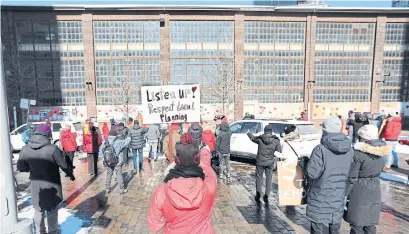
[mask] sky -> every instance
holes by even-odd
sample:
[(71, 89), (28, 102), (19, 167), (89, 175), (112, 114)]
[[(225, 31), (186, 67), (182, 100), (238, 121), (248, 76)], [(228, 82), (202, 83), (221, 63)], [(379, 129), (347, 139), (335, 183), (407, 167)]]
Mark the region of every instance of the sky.
[[(185, 0), (119, 0), (114, 1), (112, 0), (68, 0), (1, 0), (1, 5), (36, 6), (64, 5), (69, 5), (82, 4), (95, 5), (102, 4), (106, 5), (111, 4), (119, 5), (117, 4), (130, 4), (153, 5), (252, 5), (253, 0), (229, 0), (225, 1), (215, 0), (189, 0), (191, 1)], [(392, 0), (326, 0), (325, 2), (331, 7), (391, 7)]]

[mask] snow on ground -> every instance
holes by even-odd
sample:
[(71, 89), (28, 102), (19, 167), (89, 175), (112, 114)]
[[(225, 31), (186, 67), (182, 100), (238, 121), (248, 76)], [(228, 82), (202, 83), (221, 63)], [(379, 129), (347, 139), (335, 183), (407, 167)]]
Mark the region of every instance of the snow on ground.
[[(66, 208), (60, 208), (58, 212), (58, 219), (60, 227), (61, 234), (76, 234), (74, 233), (83, 234), (87, 234), (89, 229), (83, 227), (86, 221), (74, 215), (71, 210)], [(20, 193), (17, 204), (20, 209), (18, 215), (19, 219), (23, 219), (25, 218), (29, 219), (33, 219), (34, 215), (34, 210), (33, 206), (31, 202), (31, 195), (27, 193)], [(34, 222), (33, 225), (34, 228)]]

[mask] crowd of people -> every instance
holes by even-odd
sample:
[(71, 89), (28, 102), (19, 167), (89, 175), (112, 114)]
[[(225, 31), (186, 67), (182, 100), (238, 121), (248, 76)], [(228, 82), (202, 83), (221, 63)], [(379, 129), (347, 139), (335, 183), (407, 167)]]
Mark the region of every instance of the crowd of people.
[[(230, 148), (231, 131), (226, 116), (219, 116), (214, 119), (217, 127), (210, 129), (208, 125), (203, 129), (202, 123), (191, 123), (188, 127), (173, 123), (169, 127), (153, 124), (146, 126), (136, 120), (130, 119), (124, 122), (103, 123), (101, 132), (94, 118), (87, 121), (83, 130), (83, 141), (82, 150), (87, 153), (88, 173), (93, 176), (98, 176), (98, 160), (102, 160), (107, 172), (105, 187), (106, 194), (111, 193), (111, 179), (115, 173), (121, 194), (128, 192), (122, 174), (122, 167), (132, 159), (133, 165), (132, 173), (140, 173), (144, 169), (143, 150), (147, 142), (149, 146), (148, 162), (156, 161), (162, 152), (169, 164), (165, 172), (164, 183), (157, 188), (152, 197), (148, 214), (148, 224), (151, 231), (167, 233), (214, 233), (211, 220), (213, 204), (217, 189), (217, 173), (222, 182), (225, 176), (227, 184), (231, 183)], [(360, 113), (350, 113), (346, 124), (336, 115), (325, 120), (322, 124), (323, 135), (320, 144), (316, 146), (309, 157), (302, 157), (298, 162), (308, 186), (307, 193), (307, 216), (311, 221), (311, 233), (322, 233), (324, 225), (329, 227), (331, 233), (340, 233), (340, 226), (342, 218), (351, 225), (351, 233), (376, 233), (376, 226), (379, 222), (381, 202), (381, 194), (379, 177), (381, 172), (397, 165), (396, 143), (401, 130), (400, 117), (396, 115), (384, 117), (379, 125), (371, 125)], [(63, 127), (60, 134), (61, 150), (51, 142), (51, 129), (50, 122), (33, 127), (26, 145), (22, 149), (17, 165), (19, 171), (30, 172), (33, 204), (35, 208), (35, 222), (37, 230), (42, 233), (46, 232), (44, 218), (47, 217), (48, 233), (58, 232), (58, 219), (57, 206), (63, 200), (59, 167), (74, 181), (74, 154), (77, 150), (76, 134), (72, 132), (69, 125)], [(289, 158), (288, 147), (292, 148), (290, 143), (284, 145), (282, 140), (294, 143), (296, 138), (295, 127), (291, 125), (286, 128), (281, 139), (273, 133), (272, 125), (266, 125), (262, 135), (256, 137), (248, 131), (248, 138), (259, 146), (256, 161), (256, 192), (255, 201), (259, 204), (263, 198), (264, 203), (268, 204), (272, 186), (273, 170), (279, 157), (281, 161)], [(215, 169), (212, 164), (215, 158), (219, 166)], [(348, 134), (343, 133), (344, 128), (348, 129)], [(265, 182), (266, 186), (264, 193), (262, 187)]]

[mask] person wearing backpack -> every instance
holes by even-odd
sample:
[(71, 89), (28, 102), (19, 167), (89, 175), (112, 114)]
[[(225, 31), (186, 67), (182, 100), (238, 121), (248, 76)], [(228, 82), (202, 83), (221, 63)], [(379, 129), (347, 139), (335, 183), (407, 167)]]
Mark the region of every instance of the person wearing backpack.
[(106, 194), (109, 194), (111, 191), (111, 181), (113, 173), (115, 172), (120, 189), (120, 194), (123, 194), (127, 192), (122, 174), (123, 156), (123, 149), (129, 145), (131, 138), (123, 135), (118, 135), (118, 132), (111, 128), (110, 134), (107, 140), (102, 145), (100, 149), (100, 157), (101, 155), (103, 160), (103, 164), (107, 170), (107, 174), (105, 188)]
[(391, 150), (386, 160), (386, 162), (384, 170), (386, 171), (390, 170), (391, 167), (398, 167), (398, 155), (396, 151), (396, 147), (398, 143), (398, 141), (397, 141), (402, 130), (402, 122), (401, 124), (402, 119), (399, 115), (398, 113), (394, 116), (392, 116), (384, 120), (381, 127), (380, 134), (381, 138), (385, 139), (386, 144), (391, 145), (392, 147), (392, 152)]
[(28, 129), (25, 130), (22, 135), (22, 139), (25, 144), (27, 144), (28, 143), (30, 139), (33, 134), (34, 130), (34, 128), (32, 124), (33, 123), (28, 123), (27, 126), (28, 124)]

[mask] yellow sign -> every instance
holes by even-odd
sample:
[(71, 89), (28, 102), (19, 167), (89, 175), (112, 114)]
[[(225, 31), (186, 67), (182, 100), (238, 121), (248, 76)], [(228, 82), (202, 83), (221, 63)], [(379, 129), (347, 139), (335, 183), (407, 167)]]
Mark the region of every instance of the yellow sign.
[(297, 166), (297, 161), (278, 161), (277, 164), (278, 183), (279, 197), (279, 204), (282, 206), (286, 206), (303, 205), (303, 198), (307, 195), (303, 188), (304, 181), (302, 174), (302, 169)]

